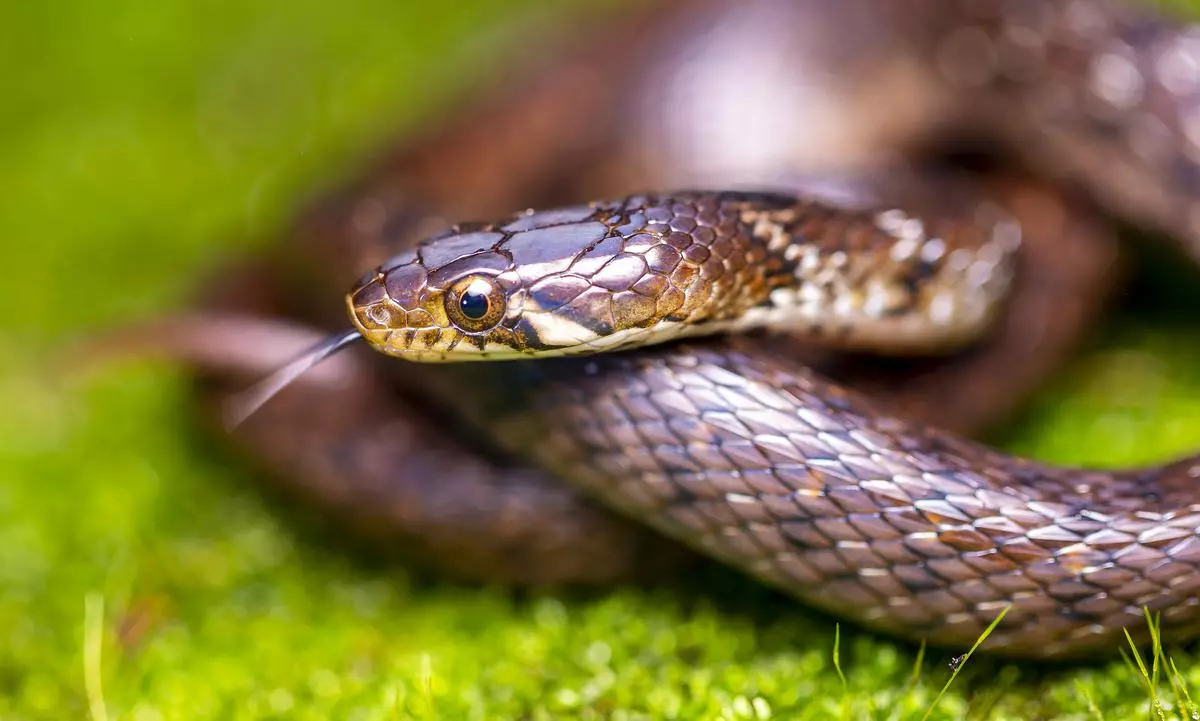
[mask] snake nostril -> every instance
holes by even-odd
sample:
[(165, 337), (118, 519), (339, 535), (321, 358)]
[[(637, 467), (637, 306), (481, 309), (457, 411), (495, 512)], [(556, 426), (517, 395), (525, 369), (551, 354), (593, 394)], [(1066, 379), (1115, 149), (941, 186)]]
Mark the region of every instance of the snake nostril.
[(367, 307), (362, 313), (364, 319), (370, 324), (380, 328), (390, 328), (394, 317), (393, 311), (384, 304), (377, 304)]

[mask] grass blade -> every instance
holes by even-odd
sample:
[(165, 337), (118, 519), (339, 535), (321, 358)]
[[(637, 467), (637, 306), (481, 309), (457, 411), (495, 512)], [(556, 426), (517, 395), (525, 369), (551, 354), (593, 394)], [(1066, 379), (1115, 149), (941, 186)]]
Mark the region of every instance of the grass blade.
[(986, 640), (1013, 606), (1009, 604), (1004, 608), (986, 629), (982, 633), (971, 648), (954, 668), (951, 675), (933, 702), (922, 717), (922, 721), (926, 721), (937, 706), (956, 678), (959, 673), (982, 643)]
[(835, 636), (832, 655), (833, 664), (842, 685), (843, 694), (848, 693), (848, 686), (847, 681), (840, 664), (840, 658), (839, 654), (840, 644), (840, 624), (835, 624)]
[(1147, 690), (1149, 692), (1152, 712), (1161, 719), (1165, 719), (1165, 715), (1157, 694), (1157, 689), (1137, 647), (1137, 646), (1127, 628), (1123, 630), (1132, 653), (1132, 658), (1136, 662), (1137, 670), (1146, 684)]
[(104, 601), (103, 596), (97, 593), (88, 593), (85, 598), (83, 642), (84, 683), (90, 718), (94, 721), (107, 721), (108, 717), (102, 686), (102, 660)]
[(1098, 721), (1103, 721), (1104, 717), (1101, 711), (1090, 694), (1080, 681), (1076, 678), (1075, 683), (1076, 689), (1086, 702), (1088, 709)]

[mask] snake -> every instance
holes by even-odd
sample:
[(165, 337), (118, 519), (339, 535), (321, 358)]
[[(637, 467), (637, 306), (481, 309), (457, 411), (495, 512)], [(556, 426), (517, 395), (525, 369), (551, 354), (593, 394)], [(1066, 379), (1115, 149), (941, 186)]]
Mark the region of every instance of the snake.
[[(890, 635), (965, 649), (995, 622), (981, 648), (1009, 658), (1062, 658), (1114, 650), (1127, 632), (1144, 639), (1146, 610), (1161, 614), (1163, 633), (1185, 640), (1200, 631), (1200, 457), (1127, 471), (1063, 468), (1005, 454), (969, 438), (1005, 416), (1064, 360), (1102, 313), (1120, 255), (1100, 209), (1163, 233), (1183, 256), (1199, 256), (1200, 31), (1143, 7), (1096, 0), (828, 4), (758, 0), (732, 9), (720, 3), (656, 3), (564, 33), (555, 68), (539, 65), (430, 132), (407, 137), (358, 177), (309, 204), (274, 248), (211, 277), (196, 317), (159, 328), (195, 366), (208, 408), (223, 408), (256, 378), (338, 328), (302, 365), (360, 341), (379, 353), (346, 351), (257, 401), (231, 439), (283, 485), (368, 535), (457, 577), (517, 584), (608, 583), (713, 558), (815, 607)], [(988, 149), (987, 169), (954, 165), (980, 148)], [(643, 187), (716, 188), (644, 193)]]

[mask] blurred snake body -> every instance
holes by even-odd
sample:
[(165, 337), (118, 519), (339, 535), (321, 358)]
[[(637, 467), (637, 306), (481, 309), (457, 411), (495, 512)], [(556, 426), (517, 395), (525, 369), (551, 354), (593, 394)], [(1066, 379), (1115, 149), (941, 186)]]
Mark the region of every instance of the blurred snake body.
[[(345, 297), (354, 327), (376, 351), (424, 363), (388, 370), (416, 396), (440, 398), (456, 434), (467, 427), (490, 439), (479, 445), (562, 477), (605, 505), (804, 601), (885, 632), (964, 649), (1002, 612), (1006, 613), (984, 648), (1012, 656), (1060, 657), (1116, 648), (1125, 627), (1138, 634), (1148, 608), (1180, 639), (1200, 631), (1200, 461), (1190, 458), (1156, 468), (1117, 472), (1058, 468), (1000, 453), (940, 428), (965, 426), (950, 407), (912, 412), (826, 378), (830, 363), (798, 363), (784, 334), (832, 350), (910, 355), (959, 352), (944, 370), (949, 397), (972, 395), (955, 374), (1006, 357), (1014, 396), (1046, 371), (1026, 352), (987, 346), (989, 332), (1012, 340), (1087, 314), (1061, 302), (1028, 321), (1018, 289), (1047, 226), (1057, 254), (1078, 246), (1065, 221), (1069, 201), (978, 202), (930, 213), (896, 201), (842, 202), (783, 180), (799, 162), (793, 148), (781, 167), (760, 168), (751, 178), (787, 190), (661, 193), (523, 212), (495, 222), (461, 224), (431, 236), (406, 214), (408, 199), (422, 192), (461, 216), (436, 159), (403, 152), (309, 224), (317, 256), (375, 265)], [(895, 20), (888, 64), (879, 77), (904, 86), (888, 121), (857, 131), (855, 149), (926, 147), (930, 137), (905, 126), (970, 128), (1009, 150), (1033, 171), (1075, 184), (1110, 205), (1196, 247), (1197, 169), (1190, 105), (1200, 74), (1187, 29), (1104, 2), (916, 3)], [(347, 418), (289, 437), (295, 458), (280, 450), (268, 464), (309, 474), (307, 493), (386, 525), (390, 507), (419, 535), (416, 508), (434, 496), (447, 517), (452, 465), (466, 463), (429, 441), (418, 491), (344, 479), (397, 472), (399, 446), (423, 450), (396, 426)], [(860, 24), (875, 5), (752, 3), (809, 19), (822, 12)], [(247, 421), (251, 448), (268, 458), (289, 432), (283, 415)], [(483, 504), (495, 488), (529, 489), (510, 466), (496, 486), (463, 487), (463, 502)], [(626, 187), (631, 181), (598, 153), (593, 187)], [(502, 207), (519, 183), (510, 175), (479, 208)], [(834, 50), (825, 60), (848, 68), (842, 95), (852, 96), (857, 65)], [(579, 537), (622, 539), (592, 529), (591, 511), (580, 511)], [(899, 398), (920, 373), (881, 390)], [(319, 250), (356, 235), (352, 252)], [(559, 198), (554, 189), (539, 186), (520, 197)], [(828, 158), (808, 147), (809, 168), (823, 168)], [(711, 181), (702, 162), (685, 180)], [(831, 128), (813, 107), (813, 133)], [(665, 142), (654, 147), (671, 158), (678, 148)], [(865, 40), (886, 24), (876, 17)], [(505, 558), (522, 558), (517, 542)]]

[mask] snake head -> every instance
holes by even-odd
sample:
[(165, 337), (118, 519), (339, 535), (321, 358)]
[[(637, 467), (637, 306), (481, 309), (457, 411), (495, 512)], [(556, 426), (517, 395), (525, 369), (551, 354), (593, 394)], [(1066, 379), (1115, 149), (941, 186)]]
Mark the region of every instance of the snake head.
[(444, 244), (466, 250), (465, 254), (438, 264), (438, 248), (430, 252), (425, 246), (395, 257), (363, 278), (348, 298), (348, 305), (354, 325), (371, 346), (387, 354), (418, 361), (469, 360), (473, 356), (484, 358), (494, 354), (507, 355), (517, 343), (510, 323), (503, 322), (514, 313), (519, 313), (519, 305), (512, 302), (522, 296), (509, 271), (511, 258), (492, 249), (500, 234), (484, 231), (457, 233), (437, 239)]
[(435, 362), (590, 354), (663, 342), (683, 337), (764, 327), (814, 335), (844, 347), (929, 350), (935, 344), (958, 345), (976, 337), (1004, 296), (1019, 239), (1002, 220), (936, 221), (930, 226), (899, 211), (853, 212), (792, 197), (758, 193), (683, 193), (643, 196), (541, 212), (530, 211), (497, 223), (457, 226), (389, 260), (362, 279), (347, 300), (355, 328), (377, 351), (411, 360)]
[[(652, 271), (644, 257), (622, 252), (629, 234), (628, 217), (621, 203), (597, 203), (542, 212), (526, 212), (498, 223), (462, 225), (423, 241), (368, 273), (346, 299), (354, 325), (375, 350), (410, 360), (431, 362), (506, 359), (588, 352), (587, 344), (639, 321), (650, 321), (658, 307), (648, 297), (596, 285), (597, 273), (607, 266), (610, 275), (620, 269), (630, 287)], [(634, 296), (643, 309), (639, 318), (626, 296)]]
[(585, 354), (665, 341), (703, 328), (706, 321), (741, 312), (752, 291), (768, 290), (764, 274), (780, 268), (764, 261), (763, 242), (756, 242), (742, 216), (749, 201), (739, 195), (681, 192), (667, 196), (641, 196), (539, 212), (528, 211), (497, 223), (464, 225), (425, 240), (366, 275), (347, 299), (354, 326), (377, 351), (417, 361), (453, 361)]

